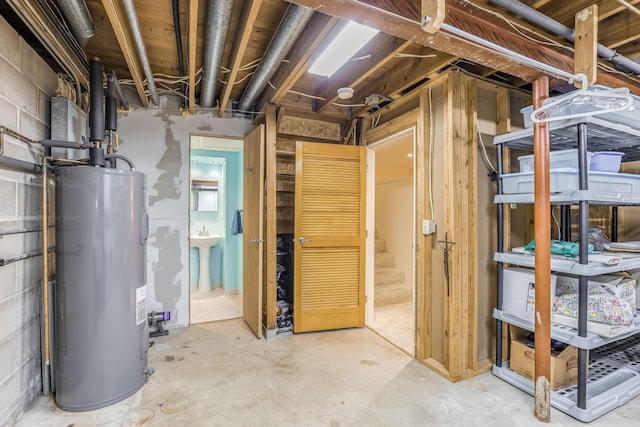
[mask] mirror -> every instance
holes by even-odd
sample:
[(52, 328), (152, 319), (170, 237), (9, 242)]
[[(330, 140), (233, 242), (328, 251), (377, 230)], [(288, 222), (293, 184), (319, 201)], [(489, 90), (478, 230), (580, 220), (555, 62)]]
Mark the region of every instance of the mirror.
[(218, 211), (218, 181), (196, 180), (192, 180), (192, 192), (193, 210), (198, 211)]

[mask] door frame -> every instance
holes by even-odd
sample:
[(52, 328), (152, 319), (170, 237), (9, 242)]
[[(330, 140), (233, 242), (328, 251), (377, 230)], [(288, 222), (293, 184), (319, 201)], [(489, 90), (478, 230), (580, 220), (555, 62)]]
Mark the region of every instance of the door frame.
[[(243, 138), (220, 136), (208, 134), (189, 133), (189, 159), (187, 163), (189, 181), (191, 178), (191, 156), (193, 150), (219, 151), (238, 152), (242, 152), (244, 148), (244, 142)], [(188, 230), (189, 236), (191, 231), (191, 218), (192, 192), (189, 190), (188, 201)], [(238, 279), (242, 284), (242, 259), (239, 260)], [(189, 298), (189, 303), (188, 324), (192, 324), (191, 313), (191, 298)], [(188, 267), (188, 278), (189, 292), (191, 289), (191, 271)], [(189, 267), (191, 264), (191, 247), (189, 244), (189, 256), (188, 254)], [(226, 239), (223, 242), (223, 253), (228, 253), (225, 249)], [(242, 242), (240, 239), (240, 253), (242, 253)]]
[(375, 292), (374, 288), (375, 250), (375, 209), (376, 205), (375, 196), (376, 177), (375, 158), (375, 152), (388, 145), (392, 145), (395, 139), (404, 134), (413, 134), (413, 162), (412, 185), (412, 242), (413, 253), (411, 265), (412, 301), (413, 357), (416, 357), (417, 329), (417, 281), (416, 262), (417, 252), (416, 248), (417, 242), (416, 236), (417, 212), (416, 198), (417, 194), (417, 166), (416, 153), (418, 146), (418, 129), (416, 123), (410, 126), (399, 130), (367, 144), (367, 209), (367, 243), (366, 260), (367, 270), (365, 287), (367, 296), (365, 311), (365, 324), (369, 325), (374, 318), (374, 312)]

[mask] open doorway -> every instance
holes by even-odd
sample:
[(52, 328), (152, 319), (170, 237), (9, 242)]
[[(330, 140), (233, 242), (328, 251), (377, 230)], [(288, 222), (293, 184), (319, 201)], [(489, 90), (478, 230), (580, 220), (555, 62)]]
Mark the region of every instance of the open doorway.
[(374, 214), (373, 224), (375, 241), (374, 260), (374, 266), (371, 283), (368, 285), (369, 305), (367, 325), (386, 339), (413, 356), (415, 355), (415, 258), (414, 254), (415, 194), (414, 164), (415, 128), (411, 128), (368, 146), (373, 153), (370, 159), (375, 158), (375, 164), (368, 169), (374, 173), (368, 178), (368, 185), (373, 186), (367, 194), (373, 199), (368, 212)]
[(190, 229), (190, 324), (202, 323), (233, 318), (242, 317), (242, 258), (243, 144), (242, 140), (195, 135), (190, 137), (190, 193), (189, 197)]

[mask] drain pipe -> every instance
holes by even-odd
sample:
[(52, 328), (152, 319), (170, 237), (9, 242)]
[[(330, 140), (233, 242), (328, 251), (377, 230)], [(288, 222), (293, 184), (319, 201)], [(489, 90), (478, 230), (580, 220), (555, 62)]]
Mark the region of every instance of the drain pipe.
[[(526, 5), (516, 0), (489, 0), (493, 3), (504, 8), (541, 27), (553, 33), (562, 37), (571, 42), (575, 42), (575, 34), (574, 30)], [(605, 60), (610, 62), (628, 72), (638, 75), (640, 75), (640, 64), (637, 63), (619, 54), (615, 51), (603, 45), (598, 43), (597, 48), (598, 55)]]
[(240, 112), (251, 110), (256, 99), (271, 79), (312, 16), (314, 11), (305, 7), (294, 4), (290, 4), (287, 9), (285, 14), (266, 50), (261, 61), (239, 101), (237, 108)]
[(93, 21), (85, 1), (83, 0), (58, 0), (58, 4), (67, 20), (76, 39), (82, 48), (84, 47), (96, 31)]
[(203, 65), (204, 69), (202, 78), (200, 100), (200, 106), (204, 108), (209, 108), (213, 107), (218, 76), (219, 71), (228, 33), (230, 19), (234, 4), (234, 0), (225, 0), (223, 1), (209, 1), (208, 5), (206, 21), (205, 46)]
[(132, 0), (123, 0), (123, 2), (133, 35), (147, 82), (147, 87), (150, 93), (153, 103), (157, 106), (159, 106), (159, 99), (153, 75), (148, 59), (145, 45), (141, 33), (137, 14)]

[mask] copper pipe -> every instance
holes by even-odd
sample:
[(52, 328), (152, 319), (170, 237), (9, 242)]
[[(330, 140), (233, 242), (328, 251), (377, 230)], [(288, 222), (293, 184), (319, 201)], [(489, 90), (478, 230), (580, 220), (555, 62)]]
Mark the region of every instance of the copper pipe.
[[(535, 381), (534, 412), (537, 419), (543, 422), (550, 422), (550, 309), (550, 246), (551, 242), (550, 193), (549, 157), (550, 139), (548, 122), (534, 123), (534, 184), (535, 200), (534, 204), (535, 220), (535, 365)], [(533, 82), (533, 103), (535, 110), (543, 105), (543, 101), (549, 96), (549, 80), (548, 76), (541, 76)]]

